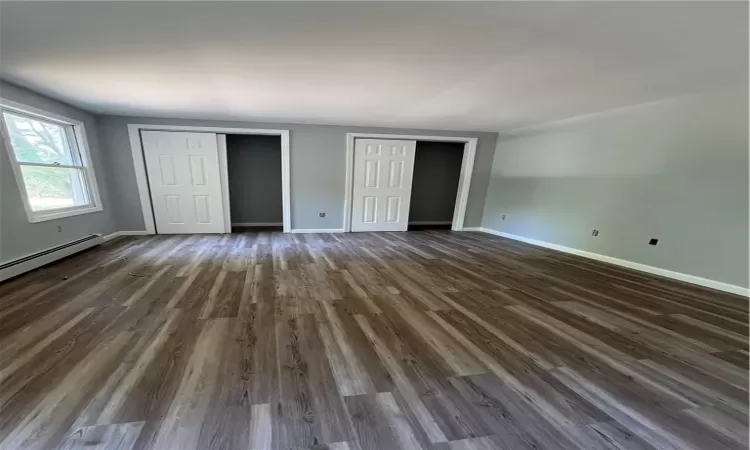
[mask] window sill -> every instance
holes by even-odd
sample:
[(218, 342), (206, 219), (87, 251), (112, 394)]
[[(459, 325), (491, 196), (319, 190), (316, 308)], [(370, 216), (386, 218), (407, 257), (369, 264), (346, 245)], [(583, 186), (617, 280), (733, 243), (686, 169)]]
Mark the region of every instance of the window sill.
[(36, 223), (61, 219), (74, 216), (99, 212), (104, 209), (100, 206), (91, 206), (79, 208), (53, 211), (42, 213), (30, 213), (28, 218), (30, 223)]

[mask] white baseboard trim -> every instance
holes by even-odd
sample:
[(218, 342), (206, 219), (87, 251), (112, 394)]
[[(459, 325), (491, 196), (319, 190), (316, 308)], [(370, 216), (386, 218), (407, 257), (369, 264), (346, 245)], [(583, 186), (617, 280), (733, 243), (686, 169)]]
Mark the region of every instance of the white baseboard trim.
[(32, 254), (19, 257), (4, 263), (0, 269), (0, 281), (6, 280), (46, 265), (66, 257), (103, 243), (103, 237), (99, 234), (95, 234), (81, 239), (88, 239), (81, 242), (71, 241), (46, 250), (41, 250)]
[(342, 229), (293, 229), (292, 228), (291, 233), (342, 233), (345, 231)]
[(612, 264), (631, 269), (710, 288), (747, 297), (750, 297), (750, 289), (713, 280), (647, 265), (626, 260), (590, 252), (508, 233), (480, 227), (469, 227), (462, 231), (477, 231), (495, 235), (554, 250)]
[(283, 222), (258, 222), (256, 223), (232, 223), (231, 226), (236, 227), (269, 227), (276, 226), (280, 227), (283, 226)]
[(119, 231), (103, 236), (103, 242), (107, 242), (116, 238), (123, 236), (137, 236), (146, 235), (150, 234), (144, 230), (142, 231)]
[(414, 222), (408, 222), (408, 225), (451, 225), (453, 221), (416, 221)]

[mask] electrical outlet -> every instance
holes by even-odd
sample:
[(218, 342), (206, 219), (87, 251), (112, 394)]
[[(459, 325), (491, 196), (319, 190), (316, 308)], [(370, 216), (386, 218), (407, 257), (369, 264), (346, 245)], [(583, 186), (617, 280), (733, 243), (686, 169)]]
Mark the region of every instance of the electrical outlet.
[(506, 216), (504, 213), (501, 217), (502, 220), (506, 220)]
[(592, 236), (598, 236), (599, 234), (599, 230), (595, 229), (592, 232)]
[(318, 213), (319, 217), (321, 217), (322, 218), (326, 216), (326, 213), (324, 212), (320, 212)]
[(62, 232), (63, 230), (61, 225), (57, 225), (57, 232)]
[(654, 238), (651, 238), (649, 241), (649, 245), (653, 245), (654, 246), (658, 244), (658, 239)]

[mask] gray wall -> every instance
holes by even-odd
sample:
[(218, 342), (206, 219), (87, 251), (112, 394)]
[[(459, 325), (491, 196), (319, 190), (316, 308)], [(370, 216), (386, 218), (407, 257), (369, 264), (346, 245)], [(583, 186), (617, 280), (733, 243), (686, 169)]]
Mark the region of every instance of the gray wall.
[(464, 144), (452, 142), (418, 141), (416, 147), (409, 215), (409, 222), (432, 221), (452, 221), (460, 176), (463, 154)]
[[(500, 137), (494, 159), (482, 226), (492, 229), (745, 287), (748, 283), (748, 95), (746, 87), (701, 94), (623, 110), (575, 123), (564, 124), (517, 136)], [(660, 239), (657, 246), (647, 245), (651, 236)], [(590, 235), (593, 228), (601, 230), (598, 238)]]
[[(10, 157), (4, 140), (0, 139), (0, 197), (0, 261), (5, 261), (70, 241), (94, 233), (108, 234), (114, 231), (114, 227), (111, 214), (112, 208), (107, 184), (109, 174), (105, 170), (100, 150), (95, 117), (81, 110), (25, 89), (0, 81), (0, 97), (16, 102), (78, 120), (84, 122), (104, 211), (37, 223), (29, 223), (23, 205), (19, 188), (10, 164)], [(62, 227), (62, 231), (58, 231), (57, 226)]]
[[(292, 229), (341, 229), (343, 225), (343, 213), (345, 182), (346, 132), (382, 133), (474, 137), (479, 139), (465, 221), (465, 226), (480, 226), (487, 185), (498, 133), (489, 133), (403, 129), (241, 122), (147, 118), (139, 117), (106, 116), (100, 118), (100, 136), (103, 146), (107, 149), (106, 156), (109, 166), (117, 169), (112, 172), (112, 189), (117, 191), (118, 207), (116, 211), (115, 222), (119, 230), (143, 230), (144, 226), (134, 172), (126, 124), (150, 124), (228, 127), (290, 129), (290, 156)], [(318, 212), (325, 212), (327, 217), (319, 218)]]
[(281, 138), (277, 136), (247, 135), (226, 135), (231, 219), (233, 223), (282, 223), (283, 219), (282, 180), (281, 173)]

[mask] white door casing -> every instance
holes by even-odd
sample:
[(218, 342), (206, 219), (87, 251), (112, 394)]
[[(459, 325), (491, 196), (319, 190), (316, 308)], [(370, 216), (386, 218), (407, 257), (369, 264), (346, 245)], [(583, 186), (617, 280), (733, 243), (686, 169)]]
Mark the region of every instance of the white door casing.
[(414, 140), (356, 139), (354, 147), (354, 166), (351, 226), (352, 231), (407, 231), (416, 143)]
[(142, 142), (157, 233), (164, 234), (222, 233), (225, 229), (217, 140), (217, 135), (213, 133), (150, 131), (141, 131)]

